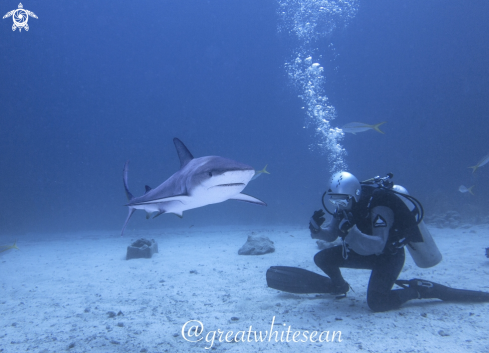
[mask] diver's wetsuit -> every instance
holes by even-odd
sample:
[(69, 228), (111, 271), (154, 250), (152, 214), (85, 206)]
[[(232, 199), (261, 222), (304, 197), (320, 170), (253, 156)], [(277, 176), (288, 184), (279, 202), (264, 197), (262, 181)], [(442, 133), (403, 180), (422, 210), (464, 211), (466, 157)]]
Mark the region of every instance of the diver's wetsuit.
[[(418, 292), (412, 288), (392, 290), (395, 281), (403, 268), (405, 257), (404, 248), (392, 246), (394, 238), (400, 234), (405, 235), (405, 231), (414, 231), (411, 220), (412, 214), (405, 213), (404, 204), (397, 203), (397, 196), (380, 193), (374, 196), (370, 193), (362, 191), (362, 195), (366, 195), (366, 199), (362, 197), (352, 210), (356, 225), (349, 231), (344, 240), (344, 244), (323, 250), (316, 254), (314, 258), (315, 263), (330, 277), (334, 286), (340, 288), (346, 285), (339, 268), (372, 269), (367, 292), (367, 303), (373, 311), (385, 311), (397, 308), (403, 303), (411, 299), (418, 298)], [(316, 234), (312, 237), (331, 241), (335, 240), (339, 234), (336, 226), (332, 226), (334, 219), (329, 226), (320, 230), (319, 234)]]
[(351, 251), (348, 254), (348, 258), (345, 260), (342, 255), (342, 244), (331, 248), (325, 249), (316, 254), (314, 258), (316, 265), (324, 271), (331, 279), (333, 283), (339, 284), (344, 282), (339, 268), (369, 269), (372, 270), (368, 286), (367, 295), (367, 303), (371, 310), (378, 312), (395, 309), (408, 300), (418, 298), (418, 294), (415, 290), (405, 289), (392, 290), (395, 281), (398, 277), (404, 265), (405, 255), (404, 249), (400, 249), (396, 254), (387, 254), (363, 256)]

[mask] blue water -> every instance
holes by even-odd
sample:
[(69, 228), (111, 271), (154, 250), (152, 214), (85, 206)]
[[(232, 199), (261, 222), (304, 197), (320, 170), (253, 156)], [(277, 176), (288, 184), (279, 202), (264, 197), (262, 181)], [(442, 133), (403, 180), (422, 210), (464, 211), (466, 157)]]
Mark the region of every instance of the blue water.
[[(143, 194), (145, 185), (157, 186), (177, 170), (179, 162), (171, 139), (178, 136), (195, 156), (219, 155), (252, 165), (257, 170), (268, 164), (269, 174), (251, 182), (244, 191), (268, 203), (267, 208), (233, 201), (185, 212), (183, 219), (167, 214), (149, 222), (137, 211), (127, 230), (235, 224), (246, 225), (305, 224), (314, 210), (320, 207), (320, 197), (332, 168), (343, 165), (361, 179), (393, 171), (396, 180), (424, 203), (428, 214), (453, 208), (467, 215), (486, 215), (489, 208), (489, 164), (472, 174), (469, 168), (489, 152), (489, 106), (489, 24), (487, 20), (489, 5), (486, 1), (350, 1), (352, 7), (340, 15), (312, 17), (318, 26), (318, 34), (308, 38), (298, 36), (280, 13), (278, 0), (227, 1), (180, 0), (127, 2), (35, 1), (23, 2), (24, 8), (34, 12), (39, 19), (29, 18), (29, 31), (12, 31), (12, 18), (2, 19), (0, 29), (0, 234), (31, 232), (65, 232), (101, 229), (119, 231), (127, 213), (122, 182), (122, 166), (130, 159), (129, 184), (134, 195)], [(323, 68), (318, 95), (332, 107), (326, 112), (331, 129), (356, 120), (371, 124), (385, 121), (385, 136), (371, 130), (357, 135), (333, 136), (344, 152), (335, 155), (316, 132), (317, 122), (306, 114), (309, 108), (286, 66), (300, 54), (309, 54)], [(18, 7), (16, 2), (3, 1), (0, 9), (3, 14)], [(474, 186), (475, 196), (458, 192), (460, 185)], [(315, 12), (322, 1), (303, 1)], [(292, 11), (299, 1), (279, 1)]]

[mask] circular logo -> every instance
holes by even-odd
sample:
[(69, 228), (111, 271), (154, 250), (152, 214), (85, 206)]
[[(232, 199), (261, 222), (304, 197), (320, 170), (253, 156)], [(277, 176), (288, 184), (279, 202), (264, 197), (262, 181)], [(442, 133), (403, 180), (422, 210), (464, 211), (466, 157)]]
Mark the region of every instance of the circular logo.
[(28, 15), (26, 11), (22, 9), (18, 9), (14, 12), (13, 16), (13, 20), (16, 26), (21, 27), (22, 27), (27, 23), (28, 19)]

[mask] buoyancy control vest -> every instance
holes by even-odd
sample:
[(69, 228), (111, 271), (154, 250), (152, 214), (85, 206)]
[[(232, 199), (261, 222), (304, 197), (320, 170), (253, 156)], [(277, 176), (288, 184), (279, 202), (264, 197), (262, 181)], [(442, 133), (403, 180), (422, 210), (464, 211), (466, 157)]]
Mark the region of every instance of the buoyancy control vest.
[(353, 205), (352, 212), (355, 223), (360, 231), (365, 234), (373, 234), (371, 215), (372, 210), (378, 206), (384, 206), (390, 208), (394, 213), (394, 222), (390, 229), (388, 239), (384, 251), (395, 253), (397, 249), (401, 248), (409, 242), (414, 241), (422, 241), (422, 237), (416, 222), (415, 216), (411, 212), (405, 203), (394, 193), (388, 189), (378, 187), (369, 185), (362, 185), (360, 200)]
[(353, 215), (354, 221), (360, 231), (365, 234), (373, 234), (371, 215), (372, 210), (378, 206), (384, 206), (390, 208), (394, 214), (394, 222), (390, 229), (388, 239), (384, 248), (383, 252), (395, 253), (406, 245), (417, 266), (425, 268), (434, 266), (440, 262), (442, 257), (422, 219), (417, 220), (417, 213), (419, 212), (414, 205), (409, 206), (409, 201), (401, 195), (409, 196), (406, 189), (400, 186), (394, 185), (389, 188), (381, 187), (374, 184), (362, 184), (361, 196), (358, 202), (354, 204), (351, 211)]

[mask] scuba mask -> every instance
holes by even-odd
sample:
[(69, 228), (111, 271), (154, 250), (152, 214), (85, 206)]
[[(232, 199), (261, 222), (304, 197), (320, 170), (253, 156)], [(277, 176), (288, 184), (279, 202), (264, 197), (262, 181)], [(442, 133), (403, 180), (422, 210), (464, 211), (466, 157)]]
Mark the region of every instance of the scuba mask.
[(347, 208), (350, 204), (353, 198), (351, 195), (341, 194), (329, 194), (329, 202), (333, 204), (336, 208), (337, 209), (341, 208), (343, 209)]

